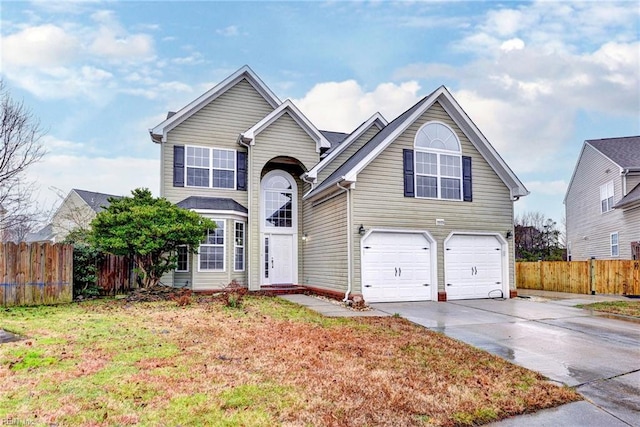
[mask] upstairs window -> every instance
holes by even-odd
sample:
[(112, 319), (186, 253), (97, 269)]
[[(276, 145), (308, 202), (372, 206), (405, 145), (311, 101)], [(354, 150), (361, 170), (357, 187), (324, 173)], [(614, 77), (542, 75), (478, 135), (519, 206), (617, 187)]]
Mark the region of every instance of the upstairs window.
[(613, 209), (614, 192), (614, 188), (613, 181), (607, 183), (600, 186), (600, 190), (601, 212), (603, 213), (607, 212)]
[(421, 127), (417, 132), (414, 143), (415, 153), (415, 197), (455, 200), (462, 200), (462, 179), (463, 181), (461, 146), (457, 137), (450, 127), (440, 122), (429, 122)]
[(234, 189), (236, 181), (236, 150), (231, 150), (191, 146), (186, 146), (185, 166), (186, 182), (186, 186), (195, 187), (218, 188), (223, 188)]

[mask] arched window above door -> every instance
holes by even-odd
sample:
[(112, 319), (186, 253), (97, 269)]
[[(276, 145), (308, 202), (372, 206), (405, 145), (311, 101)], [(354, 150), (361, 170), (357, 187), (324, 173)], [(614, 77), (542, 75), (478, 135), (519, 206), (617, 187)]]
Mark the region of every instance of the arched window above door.
[(295, 220), (297, 209), (297, 186), (292, 176), (283, 171), (270, 171), (262, 180), (264, 227), (268, 229), (292, 229), (297, 225)]

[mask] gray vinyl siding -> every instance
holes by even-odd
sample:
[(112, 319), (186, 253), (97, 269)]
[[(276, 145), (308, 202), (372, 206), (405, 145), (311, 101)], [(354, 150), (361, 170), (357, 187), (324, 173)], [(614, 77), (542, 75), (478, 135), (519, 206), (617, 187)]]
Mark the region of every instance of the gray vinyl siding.
[[(437, 251), (438, 291), (444, 291), (444, 241), (451, 232), (495, 232), (504, 236), (507, 231), (513, 229), (513, 205), (508, 188), (440, 105), (436, 103), (417, 120), (359, 174), (357, 179), (356, 188), (353, 192), (354, 293), (361, 293), (360, 250), (360, 237), (356, 229), (362, 223), (367, 230), (383, 229), (428, 230), (436, 240)], [(447, 124), (454, 130), (462, 144), (462, 155), (472, 157), (473, 202), (434, 200), (404, 197), (403, 176), (403, 149), (413, 149), (415, 135), (420, 126), (430, 120), (437, 120)], [(509, 281), (511, 289), (515, 289), (514, 280), (513, 239), (509, 239), (509, 252), (507, 256), (509, 264)], [(445, 226), (436, 226), (436, 219), (445, 219)]]
[(304, 224), (304, 231), (308, 236), (308, 240), (303, 243), (304, 275), (303, 284), (345, 293), (348, 281), (347, 226), (346, 193), (341, 193), (330, 199), (315, 205), (309, 201), (305, 201), (303, 210)]
[[(600, 186), (611, 181), (614, 183), (614, 205), (622, 198), (622, 179), (620, 175), (618, 166), (589, 145), (585, 145), (575, 171), (565, 202), (567, 230), (567, 242), (571, 242), (571, 252), (572, 260), (586, 260), (592, 257), (599, 259), (629, 259), (630, 253), (629, 236), (633, 234), (631, 226), (625, 226), (626, 218), (634, 218), (634, 213), (628, 214), (621, 210), (617, 209), (605, 213), (601, 213)], [(615, 232), (619, 232), (619, 257), (611, 257), (610, 235)], [(636, 222), (636, 230), (640, 223)]]
[(329, 176), (341, 165), (361, 148), (367, 142), (381, 130), (373, 124), (366, 132), (354, 141), (331, 161), (318, 175), (318, 183), (320, 183)]
[[(272, 160), (277, 157), (287, 157), (295, 160), (300, 163), (303, 171), (309, 171), (319, 160), (319, 155), (316, 151), (316, 143), (286, 112), (269, 126), (255, 137), (255, 144), (251, 147), (249, 155), (249, 187), (251, 198), (249, 209), (249, 216), (252, 220), (249, 227), (250, 251), (248, 261), (251, 266), (251, 272), (250, 285), (251, 289), (258, 289), (262, 282), (261, 272), (262, 262), (262, 246), (260, 217), (261, 179), (264, 175), (276, 167), (267, 165)], [(309, 190), (308, 184), (303, 184), (299, 177), (300, 173), (296, 173), (291, 170), (287, 170), (294, 178), (297, 185), (298, 195), (297, 199), (298, 247), (298, 280), (303, 279), (302, 246), (301, 238), (303, 232), (302, 209), (302, 195)]]
[(639, 183), (640, 185), (640, 173), (636, 174), (630, 174), (626, 176), (626, 191), (627, 193), (634, 189)]
[(194, 114), (168, 133), (166, 142), (161, 144), (162, 154), (162, 170), (161, 195), (174, 203), (179, 202), (190, 196), (203, 196), (232, 198), (242, 205), (247, 206), (247, 192), (230, 189), (221, 189), (182, 187), (173, 187), (173, 145), (191, 145), (247, 151), (237, 143), (239, 134), (245, 131), (274, 110), (255, 89), (245, 80), (243, 80)]

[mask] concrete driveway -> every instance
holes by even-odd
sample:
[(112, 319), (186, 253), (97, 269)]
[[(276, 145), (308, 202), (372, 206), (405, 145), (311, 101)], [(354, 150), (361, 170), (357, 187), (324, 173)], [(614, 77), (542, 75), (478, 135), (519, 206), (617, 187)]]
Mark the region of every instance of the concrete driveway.
[(485, 350), (524, 367), (541, 373), (550, 379), (576, 388), (587, 400), (544, 411), (499, 422), (494, 426), (558, 426), (640, 426), (640, 322), (635, 322), (609, 318), (572, 306), (590, 300), (586, 298), (541, 301), (515, 298), (508, 300), (474, 300), (447, 302), (378, 303), (371, 306), (388, 314), (398, 314), (413, 322)]

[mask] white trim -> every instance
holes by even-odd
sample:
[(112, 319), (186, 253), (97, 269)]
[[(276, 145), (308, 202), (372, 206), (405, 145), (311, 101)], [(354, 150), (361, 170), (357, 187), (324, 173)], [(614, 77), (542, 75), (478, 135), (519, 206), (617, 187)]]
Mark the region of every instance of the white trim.
[[(217, 222), (221, 222), (224, 224), (223, 243), (222, 245), (223, 249), (223, 269), (202, 269), (200, 261), (201, 254), (200, 248), (204, 245), (201, 243), (198, 248), (197, 267), (197, 272), (210, 273), (216, 273), (225, 272), (227, 264), (226, 262), (227, 256), (227, 232), (228, 234), (227, 220), (224, 218), (211, 218), (212, 221)], [(220, 245), (216, 244), (203, 244), (206, 246), (220, 247)]]
[(198, 209), (189, 209), (201, 215), (212, 215), (223, 216), (231, 218), (235, 217), (246, 218), (248, 217), (248, 213), (241, 212), (229, 210), (220, 210)]
[(249, 66), (245, 65), (217, 85), (212, 88), (168, 118), (153, 128), (149, 130), (152, 141), (157, 143), (166, 141), (167, 133), (197, 112), (205, 106), (223, 94), (244, 79), (255, 88), (266, 101), (275, 109), (282, 102), (266, 85)]
[(293, 103), (289, 98), (278, 107), (253, 126), (244, 132), (240, 134), (242, 142), (249, 145), (255, 145), (255, 137), (286, 113), (316, 142), (316, 152), (320, 152), (320, 148), (330, 148), (331, 145), (322, 134)]
[(438, 268), (437, 255), (438, 247), (436, 239), (431, 234), (428, 230), (412, 229), (386, 228), (370, 228), (360, 240), (360, 291), (363, 295), (363, 274), (362, 261), (364, 258), (364, 250), (365, 242), (372, 233), (389, 233), (420, 234), (424, 235), (430, 245), (429, 252), (430, 250), (430, 293), (431, 301), (438, 301)]
[[(246, 263), (247, 253), (246, 249), (247, 237), (246, 232), (247, 226), (247, 222), (234, 220), (233, 235), (234, 242), (233, 249), (234, 249), (233, 254), (233, 267), (234, 265), (233, 272), (242, 272), (246, 271)], [(242, 224), (243, 228), (243, 245), (238, 247), (235, 232), (236, 234), (236, 228), (237, 224)], [(236, 249), (241, 247), (243, 251), (243, 268), (239, 270), (236, 267)]]
[(388, 121), (378, 112), (377, 112), (357, 128), (342, 142), (335, 147), (330, 153), (308, 172), (305, 175), (311, 179), (316, 181), (318, 173), (322, 171), (329, 163), (349, 146), (358, 139), (373, 126), (377, 126), (381, 130), (388, 125)]
[(457, 235), (489, 236), (495, 236), (501, 245), (502, 275), (502, 288), (501, 288), (504, 298), (510, 298), (510, 279), (509, 268), (511, 259), (510, 256), (508, 241), (500, 233), (492, 232), (460, 231), (451, 231), (445, 240), (443, 245), (444, 251), (444, 290), (445, 294), (447, 290), (447, 262), (446, 251), (447, 245), (452, 238)]

